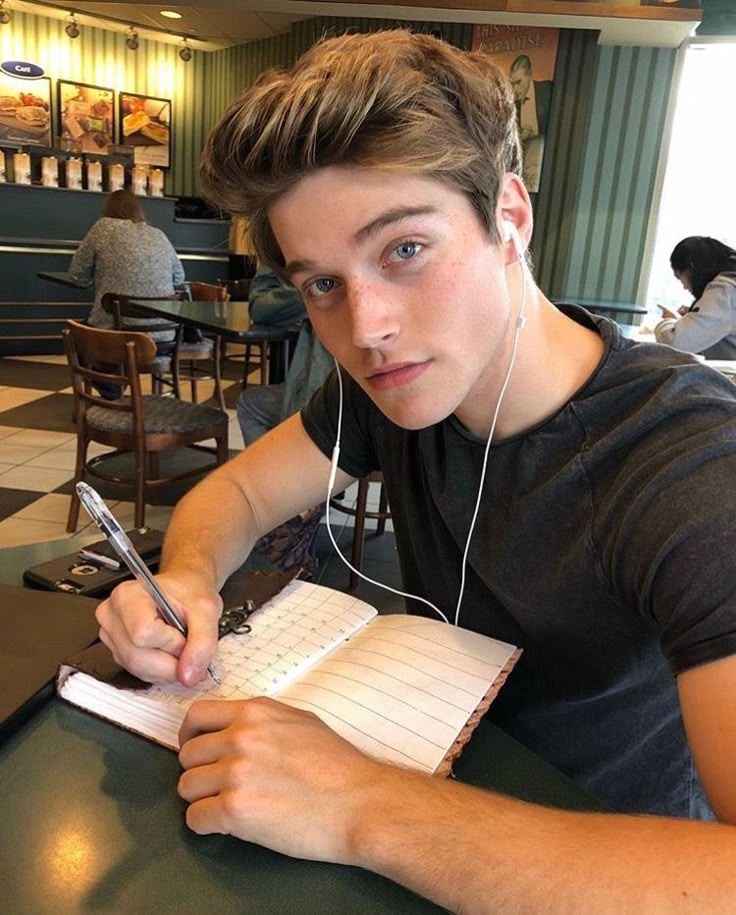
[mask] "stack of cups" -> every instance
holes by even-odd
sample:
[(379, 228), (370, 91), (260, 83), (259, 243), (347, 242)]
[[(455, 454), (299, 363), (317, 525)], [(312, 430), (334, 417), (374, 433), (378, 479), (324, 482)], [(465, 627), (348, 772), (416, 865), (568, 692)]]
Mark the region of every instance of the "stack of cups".
[(13, 160), (14, 180), (16, 184), (31, 185), (31, 177), (30, 156), (28, 153), (18, 152), (13, 155)]

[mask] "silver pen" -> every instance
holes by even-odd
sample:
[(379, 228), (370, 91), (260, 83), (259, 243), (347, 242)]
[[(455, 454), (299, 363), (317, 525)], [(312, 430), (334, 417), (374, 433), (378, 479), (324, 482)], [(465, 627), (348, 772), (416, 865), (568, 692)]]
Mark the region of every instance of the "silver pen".
[[(76, 491), (83, 506), (103, 534), (134, 576), (143, 586), (153, 601), (158, 613), (164, 621), (175, 628), (183, 635), (187, 636), (187, 628), (172, 607), (154, 579), (150, 571), (121, 526), (95, 490), (83, 481), (76, 484)], [(207, 668), (208, 675), (217, 683), (221, 682), (212, 663)]]

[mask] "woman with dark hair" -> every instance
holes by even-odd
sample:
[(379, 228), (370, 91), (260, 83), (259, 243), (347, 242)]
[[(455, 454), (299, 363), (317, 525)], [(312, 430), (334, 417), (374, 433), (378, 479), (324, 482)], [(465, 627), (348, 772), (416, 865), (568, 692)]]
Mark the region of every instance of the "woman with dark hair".
[[(129, 296), (152, 297), (174, 297), (176, 285), (185, 281), (184, 270), (170, 241), (160, 229), (148, 225), (140, 201), (128, 190), (118, 190), (109, 195), (103, 204), (102, 217), (91, 227), (74, 256), (69, 271), (73, 280), (81, 286), (95, 285), (95, 298), (89, 321), (94, 327), (113, 328), (112, 316), (101, 308), (101, 300), (104, 294), (110, 292)], [(143, 331), (148, 324), (161, 322), (148, 319), (126, 319), (126, 323), (140, 324)], [(172, 334), (164, 332), (163, 338), (172, 338)], [(163, 334), (153, 334), (158, 340)]]
[(711, 237), (694, 236), (683, 239), (675, 246), (670, 257), (670, 263), (675, 276), (696, 299), (690, 307), (682, 309), (680, 319), (667, 309), (660, 306), (664, 318), (655, 328), (655, 335), (658, 342), (666, 343), (680, 350), (702, 354), (711, 359), (736, 359), (736, 250)]

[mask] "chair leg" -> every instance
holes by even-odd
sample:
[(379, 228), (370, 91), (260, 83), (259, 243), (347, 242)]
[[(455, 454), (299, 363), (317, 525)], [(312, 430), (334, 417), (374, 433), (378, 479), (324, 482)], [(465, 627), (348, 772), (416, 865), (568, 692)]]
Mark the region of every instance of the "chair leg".
[(73, 533), (77, 530), (79, 516), (80, 504), (76, 491), (76, 483), (83, 479), (88, 444), (86, 439), (82, 436), (78, 435), (76, 460), (74, 478), (66, 530), (69, 533)]
[(146, 450), (136, 450), (135, 467), (135, 503), (134, 522), (136, 528), (141, 528), (145, 526), (145, 507), (146, 485), (147, 455)]
[(245, 346), (243, 368), (243, 373), (241, 386), (243, 390), (247, 388), (248, 384), (248, 375), (249, 363), (251, 352), (251, 344), (246, 344)]
[(268, 383), (268, 367), (267, 344), (264, 343), (259, 344), (260, 354), (260, 367), (261, 385), (266, 386)]
[(172, 389), (176, 399), (181, 399), (180, 382), (180, 365), (179, 360), (176, 355), (176, 353), (173, 353), (171, 361)]
[[(351, 560), (353, 566), (357, 571), (362, 571), (362, 561), (365, 526), (365, 514), (367, 503), (369, 482), (364, 478), (359, 480), (357, 497)], [(359, 577), (357, 573), (351, 570), (349, 582), (349, 587), (352, 591), (358, 585)]]
[(189, 365), (190, 379), (190, 387), (192, 403), (198, 403), (197, 387), (196, 374), (196, 368), (193, 361), (190, 361)]
[[(387, 513), (388, 507), (387, 497), (384, 484), (380, 483), (379, 509), (379, 513), (383, 514)], [(386, 518), (384, 517), (378, 518), (376, 535), (380, 535), (384, 534), (386, 525)]]
[(221, 353), (222, 345), (221, 338), (219, 335), (214, 338), (213, 361), (213, 369), (215, 384), (214, 393), (222, 412), (226, 412), (226, 406), (222, 387), (221, 368)]
[(215, 437), (217, 453), (216, 456), (217, 465), (219, 466), (227, 462), (229, 458), (229, 445), (228, 440), (229, 430), (226, 428), (223, 433)]

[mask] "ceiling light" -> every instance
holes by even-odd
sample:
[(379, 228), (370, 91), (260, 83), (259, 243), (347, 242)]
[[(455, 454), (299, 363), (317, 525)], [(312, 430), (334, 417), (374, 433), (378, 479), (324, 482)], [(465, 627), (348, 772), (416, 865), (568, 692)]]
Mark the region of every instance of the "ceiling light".
[(11, 19), (11, 15), (9, 11), (4, 7), (5, 0), (0, 0), (0, 24), (8, 24)]
[(70, 13), (70, 22), (66, 25), (65, 30), (66, 33), (70, 38), (75, 39), (80, 36), (80, 28), (75, 16), (74, 13)]
[(182, 45), (179, 51), (179, 55), (182, 61), (187, 62), (191, 60), (193, 55), (192, 50), (188, 44), (188, 41), (185, 37), (182, 42)]
[(133, 51), (137, 50), (139, 46), (139, 40), (138, 33), (131, 24), (125, 43), (127, 48)]
[(173, 19), (182, 19), (182, 14), (176, 11), (170, 10), (161, 10), (160, 15), (166, 18)]

